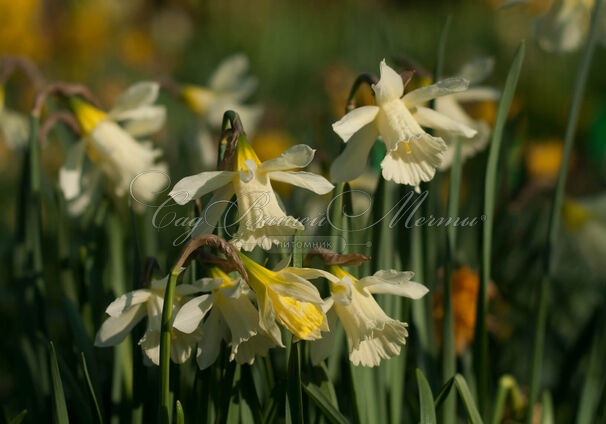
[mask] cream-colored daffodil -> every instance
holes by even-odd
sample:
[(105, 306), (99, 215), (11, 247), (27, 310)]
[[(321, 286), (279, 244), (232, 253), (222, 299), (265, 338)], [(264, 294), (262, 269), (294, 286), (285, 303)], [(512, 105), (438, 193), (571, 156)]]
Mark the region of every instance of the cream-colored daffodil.
[(245, 54), (236, 54), (225, 59), (218, 67), (211, 77), (206, 87), (194, 85), (184, 85), (181, 90), (181, 95), (185, 103), (197, 114), (202, 117), (205, 123), (214, 128), (218, 128), (221, 124), (223, 113), (227, 110), (233, 110), (238, 113), (244, 126), (251, 135), (253, 133), (262, 111), (261, 107), (254, 105), (246, 105), (242, 103), (252, 95), (257, 86), (256, 78), (249, 76), (245, 76), (249, 68), (249, 60)]
[(178, 204), (184, 204), (193, 199), (198, 198), (214, 190), (214, 194), (202, 216), (202, 220), (192, 234), (211, 233), (235, 192), (237, 200), (238, 214), (238, 230), (231, 241), (236, 247), (251, 251), (256, 245), (269, 250), (273, 245), (284, 241), (285, 237), (293, 235), (296, 229), (304, 229), (303, 225), (292, 216), (287, 216), (280, 206), (270, 180), (278, 181), (301, 187), (319, 194), (327, 194), (334, 186), (321, 176), (307, 172), (290, 170), (296, 168), (304, 168), (312, 161), (315, 151), (307, 145), (300, 144), (292, 147), (276, 158), (261, 163), (256, 154), (244, 136), (240, 136), (238, 142), (232, 171), (218, 171), (204, 172), (180, 180), (169, 194)]
[[(595, 5), (595, 0), (555, 0), (546, 15), (536, 21), (535, 30), (540, 46), (548, 51), (567, 52), (573, 51), (579, 48), (586, 38), (588, 34), (593, 9)], [(599, 39), (603, 45), (606, 41), (606, 11), (599, 18)]]
[(382, 60), (380, 67), (380, 81), (372, 86), (375, 95), (376, 105), (359, 107), (346, 114), (342, 119), (333, 124), (333, 129), (347, 144), (342, 154), (333, 163), (330, 170), (332, 182), (350, 181), (362, 174), (366, 166), (367, 156), (376, 138), (380, 136), (387, 148), (387, 153), (381, 164), (383, 178), (397, 183), (410, 185), (418, 189), (420, 182), (432, 180), (447, 148), (442, 138), (433, 136), (424, 131), (422, 126), (469, 138), (475, 136), (476, 130), (463, 123), (457, 121), (422, 105), (432, 99), (466, 90), (469, 82), (461, 78), (449, 78), (432, 85), (414, 90), (403, 96), (404, 84), (400, 75)]
[[(71, 104), (83, 132), (83, 138), (67, 152), (65, 162), (60, 171), (59, 182), (66, 199), (77, 202), (79, 197), (89, 195), (83, 184), (90, 180), (98, 181), (101, 174), (110, 181), (115, 196), (122, 197), (131, 192), (135, 199), (134, 205), (147, 204), (166, 186), (167, 167), (165, 163), (157, 163), (157, 159), (161, 156), (161, 150), (153, 148), (151, 142), (139, 142), (133, 137), (146, 136), (158, 131), (164, 125), (165, 115), (165, 107), (153, 105), (158, 95), (159, 85), (151, 82), (142, 82), (132, 86), (120, 97), (111, 111), (106, 113), (77, 98), (71, 98)], [(93, 164), (92, 170), (84, 175), (86, 155)]]
[(272, 337), (276, 344), (283, 347), (280, 330), (276, 321), (290, 331), (296, 338), (304, 340), (316, 340), (322, 337), (321, 332), (330, 331), (324, 310), (325, 305), (316, 287), (308, 279), (326, 278), (332, 281), (339, 282), (337, 278), (326, 271), (310, 268), (285, 267), (278, 271), (272, 271), (258, 264), (243, 254), (239, 254), (248, 273), (249, 285), (256, 294), (259, 311), (259, 326)]
[[(151, 284), (149, 289), (139, 289), (120, 296), (107, 307), (106, 312), (110, 317), (104, 321), (96, 336), (95, 345), (99, 347), (113, 346), (122, 342), (128, 334), (143, 318), (147, 316), (147, 328), (143, 337), (139, 340), (139, 344), (143, 350), (146, 359), (155, 365), (159, 365), (161, 322), (164, 294), (169, 276), (159, 280), (152, 280)], [(175, 289), (175, 293), (173, 301), (173, 321), (171, 331), (171, 359), (176, 363), (184, 363), (191, 355), (193, 345), (201, 339), (201, 332), (197, 330), (187, 334), (177, 329), (182, 325), (178, 316), (181, 307), (194, 295), (202, 291), (200, 287), (186, 284), (178, 284)]]
[[(217, 267), (212, 267), (209, 271), (211, 278), (204, 278), (200, 280), (198, 285), (202, 291), (211, 293), (193, 298), (180, 309), (175, 320), (175, 328), (184, 333), (190, 334), (200, 330), (202, 335), (198, 345), (197, 360), (200, 369), (205, 369), (215, 362), (219, 354), (222, 340), (226, 341), (231, 350), (230, 360), (235, 360), (241, 364), (245, 363), (252, 364), (256, 355), (266, 356), (269, 349), (277, 344), (259, 325), (258, 312), (251, 301), (249, 288), (241, 278), (232, 278)], [(205, 322), (201, 324), (204, 317), (210, 311), (209, 315)]]
[[(333, 307), (328, 313), (330, 325), (335, 320), (334, 313), (339, 318), (345, 330), (349, 346), (349, 359), (355, 365), (361, 365), (371, 367), (379, 365), (381, 359), (388, 359), (399, 354), (408, 334), (406, 323), (393, 319), (386, 315), (372, 295), (381, 293), (390, 294), (416, 299), (423, 297), (429, 290), (421, 284), (410, 281), (413, 276), (413, 272), (401, 272), (393, 270), (375, 272), (373, 276), (357, 279), (338, 266), (331, 266), (328, 271), (338, 277), (338, 281), (331, 281), (331, 297), (328, 301)], [(333, 334), (326, 334), (323, 339), (313, 343), (311, 349), (311, 358), (314, 363), (319, 363), (329, 355), (332, 349)]]
[[(499, 91), (490, 87), (476, 86), (492, 72), (494, 61), (491, 57), (476, 60), (464, 65), (457, 76), (470, 82), (470, 87), (465, 91), (435, 98), (435, 110), (440, 113), (477, 131), (474, 137), (461, 139), (461, 160), (463, 161), (485, 148), (489, 140), (491, 129), (490, 124), (481, 120), (476, 120), (467, 114), (463, 107), (467, 103), (490, 101), (498, 101)], [(440, 165), (439, 170), (445, 170), (449, 168), (454, 158), (457, 136), (445, 131), (438, 131), (437, 135), (441, 136), (446, 143), (447, 147)]]
[(27, 144), (29, 133), (29, 124), (26, 116), (18, 112), (16, 112), (5, 107), (5, 90), (4, 85), (0, 84), (0, 137), (11, 150), (16, 150), (24, 148)]
[(602, 275), (606, 272), (606, 264), (604, 260), (606, 256), (606, 194), (602, 194), (591, 198), (577, 200), (575, 199), (565, 199), (563, 206), (563, 222), (569, 236), (573, 241), (572, 245), (577, 248), (580, 255), (592, 269)]

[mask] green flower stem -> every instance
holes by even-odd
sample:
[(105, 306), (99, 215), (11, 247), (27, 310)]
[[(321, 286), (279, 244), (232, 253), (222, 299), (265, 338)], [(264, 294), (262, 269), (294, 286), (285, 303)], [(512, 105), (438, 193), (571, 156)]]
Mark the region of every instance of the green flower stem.
[(160, 397), (160, 411), (162, 424), (169, 424), (170, 420), (170, 405), (169, 386), (171, 330), (172, 323), (173, 301), (176, 283), (179, 275), (179, 266), (171, 271), (164, 297), (161, 324), (160, 355), (161, 390)]
[(571, 104), (568, 116), (564, 138), (563, 154), (555, 189), (554, 198), (550, 215), (547, 240), (544, 255), (543, 274), (538, 303), (533, 352), (531, 377), (526, 422), (530, 424), (532, 420), (532, 413), (538, 396), (541, 373), (547, 314), (547, 306), (549, 298), (550, 284), (554, 271), (552, 261), (553, 250), (558, 236), (561, 218), (561, 210), (569, 165), (576, 129), (589, 72), (597, 42), (600, 10), (603, 4), (603, 0), (596, 0), (592, 16), (588, 39), (578, 69), (572, 95)]

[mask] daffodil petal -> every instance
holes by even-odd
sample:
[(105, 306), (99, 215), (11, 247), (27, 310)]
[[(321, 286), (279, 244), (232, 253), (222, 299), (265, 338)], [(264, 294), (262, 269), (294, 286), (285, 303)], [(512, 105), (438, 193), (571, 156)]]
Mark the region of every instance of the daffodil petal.
[(234, 172), (228, 171), (211, 171), (207, 172), (203, 172), (199, 174), (183, 178), (174, 187), (169, 194), (176, 202), (181, 205), (185, 204), (191, 200), (199, 198), (204, 195), (228, 184), (233, 181)]
[(463, 78), (455, 77), (447, 78), (429, 86), (419, 88), (408, 93), (402, 99), (408, 108), (419, 105), (441, 96), (449, 95), (463, 91), (467, 89), (469, 85), (469, 81)]
[(202, 370), (206, 369), (216, 361), (220, 351), (221, 342), (226, 336), (224, 327), (221, 322), (221, 317), (218, 309), (211, 310), (211, 312), (202, 329), (202, 338), (198, 344), (197, 357), (197, 361), (198, 367)]
[(105, 312), (112, 317), (116, 317), (122, 314), (134, 306), (143, 303), (147, 301), (151, 295), (150, 290), (146, 289), (140, 289), (125, 294), (119, 297), (110, 304), (107, 308)]
[(335, 187), (330, 182), (320, 175), (303, 171), (277, 171), (269, 173), (269, 179), (289, 184), (300, 187), (321, 195), (329, 192)]
[(479, 83), (487, 78), (492, 72), (494, 68), (495, 60), (493, 57), (481, 57), (483, 58), (478, 58), (465, 64), (461, 69), (458, 74), (458, 76), (465, 79), (469, 81), (470, 85)]
[(213, 90), (220, 92), (230, 91), (237, 85), (240, 83), (242, 77), (249, 70), (249, 58), (244, 54), (238, 53), (224, 59), (218, 66), (212, 75), (209, 81), (209, 87)]
[(378, 131), (375, 125), (371, 123), (365, 126), (352, 136), (346, 146), (344, 151), (340, 154), (332, 164), (330, 170), (330, 177), (332, 182), (339, 182), (350, 181), (360, 176), (366, 168), (369, 152), (378, 136)]
[(376, 100), (378, 105), (401, 97), (404, 91), (404, 85), (401, 76), (393, 69), (387, 65), (385, 59), (383, 59), (380, 64), (380, 79), (378, 83), (372, 85)]
[(68, 149), (64, 162), (59, 172), (59, 185), (61, 188), (66, 199), (69, 200), (76, 198), (81, 192), (81, 185), (82, 169), (85, 156), (85, 146), (84, 141), (79, 141)]
[(472, 87), (467, 90), (453, 95), (456, 99), (458, 101), (462, 103), (470, 102), (491, 101), (497, 101), (500, 96), (500, 91), (496, 89), (489, 87)]
[(182, 332), (188, 334), (196, 330), (206, 314), (213, 307), (214, 295), (202, 295), (190, 300), (180, 308), (173, 322), (173, 327)]
[(123, 341), (134, 327), (146, 314), (146, 310), (143, 304), (138, 305), (129, 309), (124, 313), (114, 317), (110, 317), (105, 320), (97, 333), (95, 340), (95, 346), (104, 347), (117, 345)]
[(160, 345), (160, 330), (152, 330), (148, 328), (148, 329), (140, 340), (139, 344), (146, 358), (153, 364), (157, 366), (159, 365)]
[(410, 272), (402, 272), (394, 270), (382, 270), (375, 273), (373, 276), (365, 277), (359, 280), (357, 284), (371, 292), (377, 294), (389, 294), (401, 296), (413, 299), (420, 299), (429, 291), (427, 287), (418, 283), (409, 280), (414, 277), (414, 273)]
[(259, 167), (259, 168), (268, 172), (275, 171), (281, 171), (296, 168), (303, 168), (307, 166), (312, 162), (315, 152), (316, 151), (309, 146), (304, 144), (300, 144), (291, 147), (282, 153), (281, 153), (279, 157), (263, 162)]
[(154, 103), (158, 96), (159, 90), (159, 84), (155, 82), (146, 81), (135, 84), (128, 88), (119, 98), (110, 112), (111, 116), (119, 115), (124, 112)]
[(125, 111), (112, 117), (115, 121), (120, 122), (126, 131), (133, 137), (143, 137), (154, 133), (160, 130), (164, 126), (166, 115), (166, 109), (162, 106), (153, 106), (143, 106), (133, 109)]
[(365, 126), (373, 122), (379, 112), (380, 108), (377, 106), (363, 106), (354, 109), (346, 114), (338, 121), (332, 124), (332, 128), (344, 142), (348, 142), (351, 137)]
[(413, 112), (414, 117), (420, 125), (446, 132), (452, 135), (459, 135), (468, 138), (474, 137), (477, 133), (477, 131), (469, 126), (450, 118), (449, 117), (429, 108), (418, 106)]
[(225, 223), (219, 221), (225, 210), (230, 203), (230, 200), (234, 194), (233, 186), (231, 184), (222, 187), (216, 190), (202, 213), (196, 226), (192, 231), (192, 238), (200, 234), (211, 234), (215, 228), (219, 223), (219, 228), (224, 228), (221, 226)]

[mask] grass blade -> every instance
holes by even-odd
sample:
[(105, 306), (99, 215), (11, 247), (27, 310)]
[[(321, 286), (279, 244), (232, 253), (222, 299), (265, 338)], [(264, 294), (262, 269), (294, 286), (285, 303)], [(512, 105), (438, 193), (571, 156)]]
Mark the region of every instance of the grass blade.
[(91, 380), (88, 369), (85, 356), (83, 352), (81, 353), (82, 367), (87, 384), (91, 398), (93, 402), (95, 409), (96, 414), (100, 424), (103, 424), (103, 417), (99, 406)]
[(604, 363), (603, 359), (606, 355), (606, 340), (600, 332), (595, 332), (590, 355), (588, 368), (585, 373), (585, 379), (582, 390), (576, 420), (577, 424), (590, 424), (597, 421), (596, 413), (600, 402), (600, 396), (604, 388)]
[(485, 178), (484, 205), (484, 213), (486, 219), (482, 228), (482, 254), (480, 282), (477, 305), (474, 351), (475, 372), (476, 376), (479, 407), (485, 417), (487, 416), (489, 393), (489, 382), (488, 345), (486, 324), (488, 303), (487, 292), (491, 271), (492, 235), (494, 219), (494, 207), (497, 188), (497, 175), (501, 145), (506, 118), (515, 92), (525, 55), (525, 43), (521, 42), (511, 64), (499, 104), (491, 141)]
[(16, 416), (12, 419), (10, 420), (8, 424), (21, 424), (23, 420), (24, 420), (26, 416), (28, 411), (27, 410), (23, 410)]
[(322, 412), (329, 421), (334, 424), (345, 424), (350, 423), (332, 404), (323, 394), (321, 390), (316, 386), (312, 384), (302, 386), (306, 393), (314, 402)]
[(59, 424), (65, 424), (69, 423), (67, 408), (60, 374), (57, 359), (55, 348), (52, 340), (50, 343), (50, 361), (54, 400), (55, 414), (56, 422)]
[(433, 396), (431, 389), (427, 380), (420, 369), (416, 370), (417, 381), (419, 393), (420, 415), (420, 424), (436, 424), (436, 419)]
[(540, 424), (554, 424), (555, 420), (555, 417), (553, 409), (553, 404), (551, 396), (549, 391), (544, 391), (542, 395), (542, 411)]
[(463, 376), (459, 374), (457, 374), (454, 379), (455, 384), (459, 395), (467, 412), (469, 420), (472, 424), (482, 424), (482, 419), (474, 402), (473, 397), (465, 380)]

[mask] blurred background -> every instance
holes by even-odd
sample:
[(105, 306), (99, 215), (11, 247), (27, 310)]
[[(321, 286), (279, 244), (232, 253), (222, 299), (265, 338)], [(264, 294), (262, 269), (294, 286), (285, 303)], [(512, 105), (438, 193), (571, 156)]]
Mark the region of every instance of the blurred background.
[[(88, 1), (0, 0), (0, 55), (27, 55), (37, 64), (47, 80), (77, 81), (88, 85), (107, 109), (130, 84), (144, 79), (161, 79), (204, 86), (223, 58), (242, 52), (250, 59), (250, 74), (259, 79), (258, 88), (247, 103), (261, 105), (262, 113), (255, 129), (248, 132), (262, 159), (273, 158), (290, 145), (304, 142), (319, 150), (314, 166), (325, 175), (341, 144), (329, 125), (343, 115), (346, 99), (355, 77), (362, 72), (377, 73), (381, 58), (403, 70), (414, 62), (417, 73), (411, 85), (426, 84), (435, 66), (439, 36), (449, 14), (453, 23), (447, 41), (444, 76), (454, 75), (466, 62), (481, 57), (495, 57), (495, 70), (483, 84), (501, 89), (519, 40), (527, 39), (527, 54), (504, 139), (500, 173), (501, 187), (497, 200), (491, 300), (491, 363), (495, 378), (509, 372), (523, 385), (527, 383), (538, 285), (551, 196), (562, 153), (562, 140), (579, 52), (560, 54), (543, 51), (533, 37), (534, 21), (551, 7), (550, 0), (538, 0), (500, 10), (498, 0), (438, 1), (350, 1), (310, 2), (225, 0), (220, 2), (176, 1)], [(590, 343), (604, 297), (606, 233), (582, 231), (569, 206), (557, 252), (558, 276), (552, 291), (543, 383), (550, 387), (562, 421), (574, 414)], [(578, 199), (589, 199), (596, 208), (590, 218), (606, 229), (606, 202), (598, 200), (606, 185), (606, 78), (601, 70), (606, 64), (604, 48), (597, 48), (578, 128), (567, 192), (573, 206)], [(164, 90), (158, 103), (168, 106), (167, 125), (154, 141), (164, 149), (174, 181), (203, 169), (205, 158), (184, 154), (197, 134), (198, 118), (179, 98)], [(478, 228), (461, 230), (460, 274), (454, 288), (458, 349), (464, 364), (473, 333), (467, 316), (474, 316), (479, 258)], [(23, 147), (0, 137), (0, 253), (3, 275), (9, 275), (19, 176)], [(464, 217), (480, 215), (486, 155), (484, 151), (465, 164), (461, 206)], [(28, 113), (34, 93), (25, 78), (16, 75), (6, 86), (5, 108)], [(14, 405), (19, 376), (11, 373), (9, 358), (3, 354), (0, 365), (0, 403)], [(61, 145), (50, 138), (42, 154), (44, 178), (55, 182), (64, 156)], [(8, 283), (4, 277), (0, 283), (0, 321), (10, 324), (16, 315)], [(497, 105), (487, 102), (469, 106), (469, 114), (493, 122)], [(438, 179), (439, 201), (444, 205), (449, 173)], [(439, 293), (441, 269), (429, 284)], [(369, 91), (359, 97), (360, 102), (373, 102)], [(212, 140), (217, 137), (217, 122), (210, 124)], [(371, 180), (364, 188), (372, 192), (376, 180)], [(61, 334), (61, 319), (56, 317), (57, 334)], [(10, 341), (4, 340), (3, 349), (10, 349)]]

